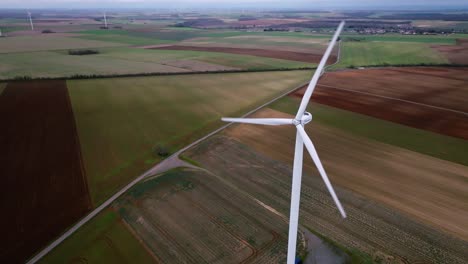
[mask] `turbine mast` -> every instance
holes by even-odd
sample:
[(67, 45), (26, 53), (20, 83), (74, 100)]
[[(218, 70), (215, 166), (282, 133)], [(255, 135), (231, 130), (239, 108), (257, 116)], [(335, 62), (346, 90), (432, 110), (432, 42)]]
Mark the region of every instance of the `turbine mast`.
[(104, 19), (105, 27), (107, 30), (108, 26), (107, 21), (106, 12), (104, 12)]
[(28, 11), (28, 15), (31, 28), (32, 31), (34, 31), (34, 27), (31, 15), (31, 12)]

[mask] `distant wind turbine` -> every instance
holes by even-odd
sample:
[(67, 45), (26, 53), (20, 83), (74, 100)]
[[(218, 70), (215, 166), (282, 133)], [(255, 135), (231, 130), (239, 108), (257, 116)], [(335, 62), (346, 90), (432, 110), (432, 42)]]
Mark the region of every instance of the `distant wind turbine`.
[(27, 13), (28, 13), (29, 20), (32, 32), (33, 30), (34, 32), (34, 27), (31, 15), (31, 12), (28, 11)]
[(107, 30), (108, 26), (107, 21), (106, 12), (104, 12), (104, 19), (105, 27)]
[(305, 111), (317, 83), (321, 75), (330, 54), (346, 22), (342, 21), (339, 25), (307, 88), (302, 100), (298, 111), (294, 119), (280, 118), (222, 118), (223, 121), (228, 122), (267, 125), (293, 125), (297, 128), (296, 136), (295, 153), (294, 157), (291, 202), (289, 228), (288, 249), (287, 264), (294, 264), (296, 253), (296, 244), (298, 225), (300, 198), (301, 184), (303, 161), (303, 146), (305, 145), (335, 203), (342, 217), (346, 219), (346, 214), (331, 184), (319, 158), (316, 150), (311, 140), (304, 129), (304, 126), (312, 120), (312, 115)]

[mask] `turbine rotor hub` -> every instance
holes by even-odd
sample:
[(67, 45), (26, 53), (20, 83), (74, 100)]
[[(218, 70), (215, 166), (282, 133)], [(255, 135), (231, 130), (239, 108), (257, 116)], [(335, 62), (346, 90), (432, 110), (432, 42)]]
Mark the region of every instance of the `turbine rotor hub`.
[(305, 112), (301, 119), (299, 120), (295, 119), (293, 120), (293, 124), (296, 125), (296, 126), (300, 124), (304, 125), (312, 121), (312, 116), (309, 112)]

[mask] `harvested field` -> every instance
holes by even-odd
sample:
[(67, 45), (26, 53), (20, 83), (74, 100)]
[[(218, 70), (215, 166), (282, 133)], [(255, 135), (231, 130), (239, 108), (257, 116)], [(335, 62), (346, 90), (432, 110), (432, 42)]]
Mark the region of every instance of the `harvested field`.
[[(171, 45), (173, 46), (164, 46), (155, 48), (153, 49), (168, 50), (181, 50), (202, 51), (217, 52), (237, 54), (248, 55), (281, 59), (305, 62), (317, 63), (321, 60), (321, 55), (306, 53), (287, 51), (283, 51), (260, 49), (250, 49), (238, 48), (216, 47), (187, 46)], [(328, 63), (332, 63), (336, 61), (336, 56), (331, 55), (329, 59)]]
[[(446, 135), (468, 139), (468, 89), (466, 85), (468, 78), (464, 73), (468, 69), (462, 68), (393, 68), (389, 69), (375, 69), (335, 72), (327, 73), (320, 82), (312, 99), (316, 102), (360, 113), (410, 126), (427, 130)], [(293, 96), (302, 97), (305, 88), (296, 92)]]
[(156, 257), (158, 263), (284, 263), (287, 238), (287, 223), (283, 216), (276, 214), (237, 187), (225, 182), (223, 178), (205, 171), (193, 169), (175, 169), (164, 174), (148, 180), (136, 186), (125, 196), (120, 199), (113, 207), (120, 212), (123, 218), (134, 230)]
[[(383, 144), (363, 138), (353, 136), (319, 124), (314, 123), (306, 128), (313, 139), (325, 167), (333, 182), (374, 200), (396, 209), (424, 223), (444, 231), (460, 239), (468, 240), (468, 206), (465, 201), (468, 197), (466, 191), (467, 187), (468, 171), (465, 166), (431, 157), (389, 145)], [(283, 161), (288, 164), (292, 163), (293, 151), (294, 129), (289, 127), (272, 129), (269, 127), (240, 125), (228, 130), (227, 135), (237, 138), (243, 143), (277, 160)], [(267, 109), (258, 113), (258, 117), (273, 116), (290, 116), (279, 112)], [(316, 175), (314, 166), (311, 162), (306, 162), (305, 170)]]
[(0, 246), (0, 260), (4, 263), (19, 263), (24, 261), (87, 212), (91, 207), (85, 173), (81, 158), (81, 151), (67, 88), (65, 81), (38, 81), (34, 82), (13, 82), (8, 84), (0, 97), (0, 118), (2, 122), (2, 131), (0, 135), (0, 148), (2, 152), (2, 157), (0, 161), (0, 172), (3, 190), (0, 195), (0, 209), (4, 214), (0, 221), (2, 229), (3, 238)]
[(439, 52), (445, 55), (451, 63), (457, 64), (461, 64), (465, 65), (468, 64), (468, 40), (466, 39), (459, 39), (456, 41), (456, 45), (434, 45), (431, 47), (435, 49)]
[[(468, 254), (465, 249), (467, 242), (451, 236), (415, 221), (406, 215), (342, 188), (338, 187), (336, 190), (348, 214), (346, 220), (341, 218), (322, 182), (315, 170), (310, 170), (311, 160), (306, 158), (307, 169), (303, 178), (300, 221), (301, 225), (312, 229), (350, 250), (364, 251), (373, 256), (383, 254), (393, 256), (398, 260), (413, 263), (419, 261), (425, 263), (465, 263), (468, 259)], [(294, 129), (285, 127), (271, 129), (271, 127), (237, 125), (229, 129), (227, 134), (237, 137), (241, 142), (225, 137), (212, 138), (191, 149), (184, 154), (195, 160), (230, 186), (249, 196), (280, 216), (289, 216), (289, 206), (291, 178), (291, 163)], [(391, 190), (380, 191), (386, 187), (385, 182), (372, 181), (365, 184), (374, 177), (384, 178), (373, 174), (381, 170), (375, 170), (370, 174), (360, 176), (356, 174), (358, 164), (363, 164), (356, 154), (366, 150), (365, 157), (380, 154), (377, 145), (344, 135), (338, 134), (325, 128), (320, 128), (311, 135), (316, 141), (322, 157), (334, 183), (348, 188), (346, 184), (340, 184), (342, 180), (353, 181), (363, 186), (375, 185), (379, 190), (374, 192), (386, 197)], [(355, 153), (342, 152), (349, 147), (345, 142), (356, 145), (365, 144)], [(342, 148), (324, 149), (324, 138), (328, 138), (327, 145), (332, 141), (340, 141), (334, 144)], [(269, 116), (276, 113), (265, 111), (262, 116)], [(381, 162), (372, 169), (380, 166), (383, 170), (386, 165)], [(341, 171), (337, 174), (337, 167), (347, 171)], [(273, 160), (269, 156), (281, 157)], [(285, 251), (286, 245), (279, 249)], [(237, 194), (230, 199), (237, 199)], [(456, 220), (463, 225), (463, 220)], [(343, 157), (347, 162), (341, 163)], [(279, 162), (287, 159), (287, 163)], [(337, 155), (339, 160), (332, 158)], [(364, 161), (364, 167), (369, 164)], [(362, 176), (367, 178), (362, 182)], [(434, 197), (430, 201), (439, 199)], [(340, 140), (342, 135), (346, 138)], [(404, 191), (398, 191), (399, 195)], [(462, 217), (466, 220), (466, 214)], [(405, 197), (409, 196), (407, 191)]]

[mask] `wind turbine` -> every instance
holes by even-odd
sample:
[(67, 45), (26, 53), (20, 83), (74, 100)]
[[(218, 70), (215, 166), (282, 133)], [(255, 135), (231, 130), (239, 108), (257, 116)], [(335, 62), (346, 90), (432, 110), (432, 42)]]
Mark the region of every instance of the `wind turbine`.
[(28, 11), (27, 13), (28, 13), (29, 20), (32, 32), (33, 30), (34, 32), (34, 27), (31, 15), (31, 12)]
[(346, 214), (331, 184), (319, 158), (316, 150), (311, 140), (305, 131), (304, 126), (312, 120), (312, 115), (305, 111), (317, 83), (321, 75), (330, 54), (345, 23), (343, 20), (339, 25), (311, 80), (303, 97), (298, 111), (294, 119), (280, 118), (222, 118), (223, 121), (228, 122), (267, 125), (293, 125), (297, 128), (293, 169), (290, 216), (289, 228), (288, 249), (287, 264), (294, 264), (296, 253), (296, 245), (299, 211), (301, 184), (303, 161), (303, 146), (305, 145), (321, 176), (337, 207), (343, 218), (346, 218)]
[(104, 19), (105, 27), (107, 30), (108, 26), (107, 21), (106, 12), (104, 12)]

